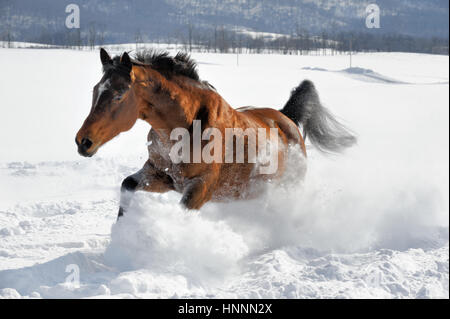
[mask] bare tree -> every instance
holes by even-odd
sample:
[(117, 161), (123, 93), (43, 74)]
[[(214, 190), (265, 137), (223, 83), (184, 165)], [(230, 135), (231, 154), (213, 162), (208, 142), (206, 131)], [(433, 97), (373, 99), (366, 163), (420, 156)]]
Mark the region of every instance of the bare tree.
[(98, 37), (98, 43), (100, 46), (104, 45), (105, 39), (105, 26), (104, 24), (100, 24), (99, 28)]
[(141, 44), (143, 43), (143, 39), (142, 34), (140, 30), (141, 29), (138, 29), (135, 34), (135, 37), (136, 51), (140, 50), (139, 49), (140, 45)]
[(88, 37), (88, 42), (91, 49), (92, 50), (96, 49), (95, 48), (96, 38), (97, 35), (96, 30), (95, 23), (91, 23), (90, 28), (89, 26)]
[(12, 47), (12, 34), (10, 25), (8, 25), (7, 28), (6, 33), (7, 47), (10, 48)]
[(193, 34), (194, 30), (193, 26), (190, 21), (188, 25), (188, 38), (189, 52), (192, 52), (192, 50)]
[(81, 31), (78, 27), (78, 29), (76, 29), (75, 34), (75, 44), (78, 48), (80, 51), (82, 47), (82, 42)]

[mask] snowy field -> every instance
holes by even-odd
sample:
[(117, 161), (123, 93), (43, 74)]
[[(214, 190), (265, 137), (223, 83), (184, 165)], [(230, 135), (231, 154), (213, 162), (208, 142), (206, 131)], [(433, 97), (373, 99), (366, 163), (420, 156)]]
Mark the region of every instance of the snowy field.
[[(290, 90), (306, 78), (315, 82), (323, 103), (358, 134), (359, 144), (341, 156), (324, 156), (309, 146), (308, 171), (305, 183), (271, 189), (258, 200), (228, 204), (208, 204), (199, 212), (184, 211), (177, 205), (181, 195), (174, 193), (159, 195), (139, 193), (128, 215), (116, 225), (120, 182), (139, 169), (146, 160), (146, 137), (149, 127), (143, 121), (102, 148), (94, 158), (86, 159), (77, 154), (74, 138), (90, 108), (92, 88), (102, 75), (98, 52), (31, 49), (0, 49), (0, 141), (0, 297), (58, 298), (105, 297), (120, 298), (449, 298), (449, 292), (449, 119), (449, 57), (395, 53), (361, 54), (353, 57), (353, 69), (348, 69), (348, 56), (306, 56), (240, 55), (238, 67), (236, 55), (194, 54), (202, 78), (211, 82), (233, 107), (248, 105), (282, 108), (289, 95)], [(69, 281), (74, 269), (79, 269), (80, 285)], [(287, 179), (296, 180), (294, 166)]]

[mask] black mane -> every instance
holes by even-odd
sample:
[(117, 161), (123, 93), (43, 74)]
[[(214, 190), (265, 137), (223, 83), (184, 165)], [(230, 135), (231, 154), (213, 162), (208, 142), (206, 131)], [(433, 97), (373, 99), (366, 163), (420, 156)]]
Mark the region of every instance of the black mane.
[(149, 50), (142, 50), (144, 51), (137, 52), (135, 56), (136, 60), (132, 62), (138, 65), (143, 64), (148, 65), (159, 72), (164, 76), (169, 78), (174, 75), (180, 75), (185, 76), (192, 79), (196, 81), (201, 81), (197, 71), (197, 65), (195, 61), (186, 53), (182, 52), (178, 52), (175, 57), (170, 56), (169, 52), (165, 51)]

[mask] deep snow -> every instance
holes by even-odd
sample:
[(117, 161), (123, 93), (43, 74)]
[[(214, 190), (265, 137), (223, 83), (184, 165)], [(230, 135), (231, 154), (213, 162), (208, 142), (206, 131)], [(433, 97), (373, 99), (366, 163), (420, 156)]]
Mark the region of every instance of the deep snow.
[[(348, 69), (348, 56), (305, 56), (241, 55), (237, 67), (235, 55), (195, 54), (202, 78), (211, 82), (230, 104), (236, 107), (246, 105), (282, 107), (292, 88), (305, 78), (314, 81), (324, 104), (358, 134), (359, 144), (341, 156), (324, 156), (309, 146), (307, 179), (302, 183), (297, 183), (295, 162), (281, 187), (271, 187), (257, 200), (224, 204), (208, 204), (199, 212), (186, 212), (178, 206), (180, 194), (170, 193), (162, 195), (139, 193), (129, 214), (119, 223), (115, 224), (120, 183), (123, 178), (139, 169), (146, 160), (146, 137), (149, 127), (143, 121), (102, 148), (95, 158), (79, 158), (73, 138), (90, 108), (92, 86), (100, 79), (101, 70), (97, 51), (0, 49), (1, 88), (0, 211), (0, 297), (166, 297), (373, 298), (449, 298), (448, 193), (449, 131), (448, 56), (391, 53), (361, 54), (353, 57), (353, 69)], [(66, 267), (73, 264), (80, 268), (80, 287), (66, 282)]]

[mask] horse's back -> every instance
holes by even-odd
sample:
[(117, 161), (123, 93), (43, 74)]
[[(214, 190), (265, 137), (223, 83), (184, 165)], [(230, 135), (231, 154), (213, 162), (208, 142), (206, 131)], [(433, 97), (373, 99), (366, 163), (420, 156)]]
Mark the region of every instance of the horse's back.
[(292, 144), (299, 144), (304, 152), (306, 153), (306, 149), (304, 144), (304, 140), (297, 125), (290, 119), (279, 111), (275, 109), (269, 108), (257, 108), (248, 106), (235, 109), (244, 116), (248, 116), (264, 123), (271, 128), (275, 128), (279, 129), (286, 138), (287, 143)]

